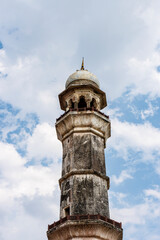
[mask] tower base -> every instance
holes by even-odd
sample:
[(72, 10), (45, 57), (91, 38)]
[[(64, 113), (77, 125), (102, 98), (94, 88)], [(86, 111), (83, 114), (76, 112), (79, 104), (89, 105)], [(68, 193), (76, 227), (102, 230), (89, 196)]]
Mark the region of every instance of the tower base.
[[(88, 219), (70, 220), (66, 220), (66, 221), (62, 223), (63, 219), (59, 221), (54, 224), (49, 226), (49, 230), (47, 232), (48, 240), (122, 240), (123, 230), (121, 227), (121, 224), (109, 219), (106, 221), (100, 219), (104, 217), (98, 216), (98, 218), (96, 219)], [(71, 217), (73, 216), (68, 216), (69, 217), (73, 218)], [(112, 223), (114, 224), (110, 223), (109, 222), (114, 222)]]

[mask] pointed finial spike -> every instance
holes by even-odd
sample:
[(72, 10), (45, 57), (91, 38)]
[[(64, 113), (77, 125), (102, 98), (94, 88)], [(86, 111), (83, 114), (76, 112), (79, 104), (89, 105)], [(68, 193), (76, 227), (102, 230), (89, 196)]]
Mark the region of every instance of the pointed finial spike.
[(83, 56), (82, 61), (81, 70), (85, 70), (84, 67), (84, 58)]

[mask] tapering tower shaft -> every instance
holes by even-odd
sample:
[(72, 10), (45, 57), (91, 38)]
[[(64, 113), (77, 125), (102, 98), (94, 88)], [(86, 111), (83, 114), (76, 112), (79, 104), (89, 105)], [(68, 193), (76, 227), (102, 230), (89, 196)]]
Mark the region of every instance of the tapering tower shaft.
[(121, 224), (110, 219), (108, 197), (109, 179), (106, 175), (105, 157), (104, 152), (107, 140), (110, 136), (110, 122), (109, 117), (99, 111), (107, 105), (105, 93), (99, 89), (99, 82), (96, 76), (84, 69), (84, 61), (80, 70), (70, 75), (66, 83), (66, 88), (59, 96), (61, 109), (66, 112), (61, 117), (57, 119), (56, 124), (57, 137), (62, 142), (63, 150), (62, 173), (59, 182), (61, 191), (60, 210), (60, 220), (48, 226), (48, 230), (47, 235), (49, 240), (122, 240), (122, 231)]
[[(99, 214), (103, 216), (109, 217), (109, 212), (108, 195), (107, 191), (109, 188), (109, 179), (106, 174), (104, 151), (106, 141), (109, 136), (110, 138), (110, 123), (109, 118), (100, 112), (100, 109), (106, 106), (106, 100), (105, 93), (99, 89), (99, 83), (94, 75), (85, 70), (76, 71), (76, 75), (81, 74), (80, 79), (71, 75), (66, 84), (66, 90), (59, 95), (61, 107), (66, 111), (64, 115), (57, 120), (56, 125), (58, 138), (62, 141), (63, 149), (62, 176), (60, 180), (61, 193), (60, 214), (61, 218), (69, 214), (74, 215)], [(73, 81), (72, 78), (76, 78)]]

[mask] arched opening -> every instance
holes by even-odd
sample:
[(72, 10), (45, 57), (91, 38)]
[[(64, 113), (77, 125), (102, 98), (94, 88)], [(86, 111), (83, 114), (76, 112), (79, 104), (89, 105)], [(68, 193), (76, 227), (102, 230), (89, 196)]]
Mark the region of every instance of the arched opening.
[(80, 100), (78, 104), (78, 108), (86, 108), (87, 106), (85, 99), (82, 95), (80, 98)]
[(92, 107), (96, 108), (97, 106), (96, 100), (93, 98), (90, 104), (90, 107)]

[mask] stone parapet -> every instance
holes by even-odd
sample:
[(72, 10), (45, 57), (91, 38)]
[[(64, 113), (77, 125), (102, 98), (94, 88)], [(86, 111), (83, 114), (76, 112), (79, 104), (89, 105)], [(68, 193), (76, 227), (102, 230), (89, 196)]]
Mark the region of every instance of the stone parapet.
[(48, 228), (47, 235), (49, 240), (70, 240), (77, 239), (81, 240), (85, 239), (94, 240), (92, 239), (107, 240), (122, 240), (123, 231), (121, 223), (119, 223), (115, 221), (99, 215), (82, 215), (80, 216), (68, 216), (59, 220), (51, 225), (48, 226)]

